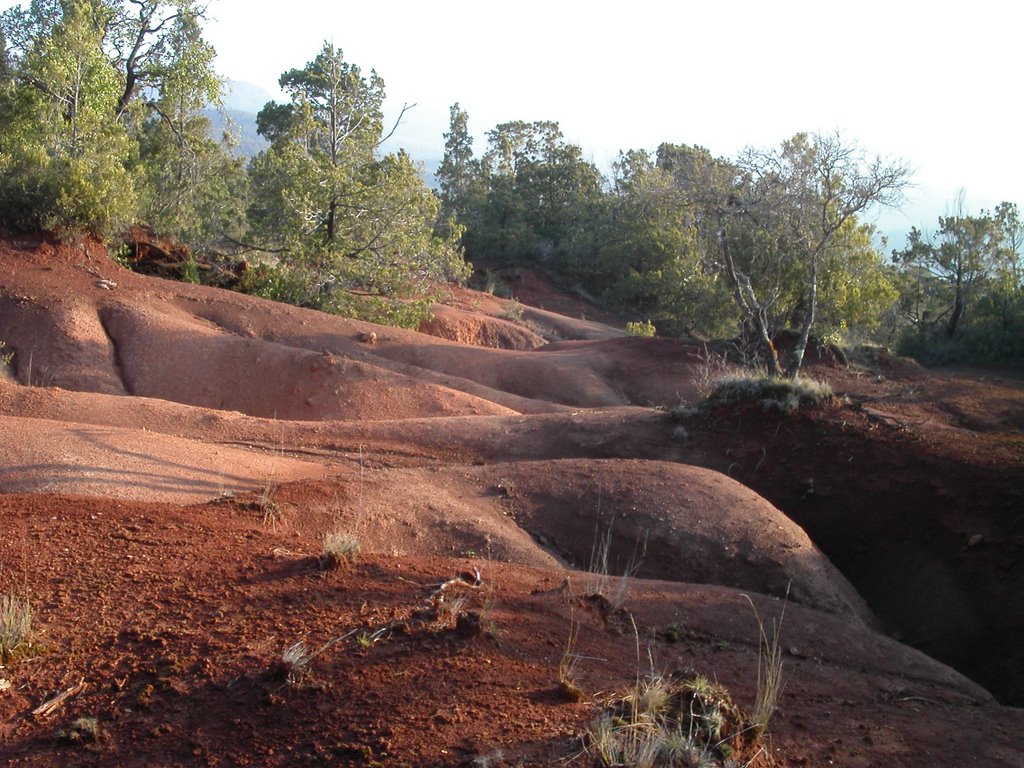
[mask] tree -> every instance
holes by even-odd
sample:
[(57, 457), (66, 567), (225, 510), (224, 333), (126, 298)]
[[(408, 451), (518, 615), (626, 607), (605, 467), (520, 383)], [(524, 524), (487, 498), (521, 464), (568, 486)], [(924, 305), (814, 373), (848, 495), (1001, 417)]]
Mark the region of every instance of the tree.
[(210, 121), (203, 113), (204, 107), (220, 105), (221, 82), (213, 70), (214, 50), (202, 37), (199, 15), (190, 7), (184, 7), (170, 20), (164, 48), (161, 77), (153, 83), (146, 111), (137, 129), (139, 147), (136, 171), (141, 178), (139, 209), (141, 219), (159, 232), (203, 248), (208, 248), (225, 239), (238, 239), (244, 222), (247, 181), (242, 160), (232, 156), (227, 149), (230, 136), (218, 141), (210, 137)]
[(695, 224), (696, 204), (664, 165), (657, 165), (646, 151), (632, 150), (621, 154), (613, 167), (613, 184), (602, 218), (596, 253), (588, 283), (618, 310), (638, 318), (657, 321), (660, 332), (677, 334), (698, 332), (716, 334), (726, 329), (731, 318), (728, 294), (723, 294), (724, 282), (703, 262), (696, 240), (698, 232)]
[(966, 215), (962, 196), (957, 205), (956, 214), (939, 217), (939, 230), (935, 236), (926, 236), (915, 228), (909, 234), (907, 248), (893, 256), (902, 263), (919, 267), (942, 284), (949, 293), (948, 306), (938, 315), (945, 318), (944, 332), (947, 338), (954, 338), (966, 311), (986, 282), (996, 274), (1003, 256), (999, 226), (995, 219), (984, 212), (977, 216)]
[[(138, 213), (166, 220), (156, 208), (178, 206), (188, 195), (210, 202), (223, 173), (200, 175), (186, 172), (185, 163), (200, 154), (210, 159), (219, 148), (209, 144), (196, 113), (201, 106), (218, 100), (220, 84), (213, 71), (213, 50), (203, 41), (200, 27), (204, 12), (195, 0), (33, 0), (27, 8), (14, 7), (0, 15), (0, 28), (6, 41), (5, 58), (14, 80), (3, 103), (9, 117), (0, 128), (0, 168), (5, 172), (1, 206), (7, 223), (14, 226), (90, 230), (104, 234), (135, 220)], [(178, 167), (174, 174), (166, 167), (176, 152)], [(178, 181), (174, 189), (166, 186), (171, 177)]]
[(473, 157), (472, 140), (468, 128), (468, 114), (456, 103), (450, 109), (450, 131), (444, 134), (445, 142), (445, 153), (435, 175), (438, 184), (441, 207), (439, 226), (440, 232), (450, 231), (451, 226), (449, 222), (453, 219), (468, 227), (473, 216), (478, 214), (482, 198), (486, 193), (483, 180), (481, 163)]
[(557, 123), (549, 121), (532, 122), (515, 121), (500, 124), (487, 133), (488, 148), (482, 159), (482, 174), (487, 187), (487, 197), (481, 201), (481, 211), (466, 239), (468, 252), (509, 261), (533, 259), (553, 264), (564, 262), (572, 252), (574, 239), (579, 236), (592, 217), (591, 206), (599, 203), (602, 195), (602, 178), (595, 166), (584, 160), (579, 146), (566, 143)]
[[(917, 338), (915, 350), (923, 353), (928, 345), (944, 346), (942, 356), (977, 358), (1009, 357), (1009, 347), (1016, 347), (1014, 337), (1024, 323), (1024, 290), (1020, 258), (1024, 235), (1017, 206), (1006, 202), (999, 204), (994, 212), (982, 211), (975, 215), (967, 214), (962, 194), (952, 214), (939, 217), (937, 232), (929, 235), (915, 228), (909, 233), (907, 247), (893, 253), (904, 285), (901, 309), (914, 328)], [(937, 330), (946, 344), (938, 345), (929, 335)], [(973, 332), (969, 343), (960, 339), (966, 329)]]
[(457, 246), (458, 231), (446, 238), (433, 235), (440, 203), (421, 181), (417, 170), (405, 153), (377, 158), (376, 150), (382, 139), (383, 80), (374, 72), (365, 77), (359, 67), (345, 62), (342, 52), (326, 42), (317, 57), (302, 69), (293, 69), (281, 76), (280, 85), (291, 96), (288, 104), (269, 103), (258, 115), (258, 131), (270, 141), (270, 147), (254, 159), (250, 173), (253, 198), (248, 217), (264, 248), (276, 252), (282, 264), (307, 276), (307, 303), (329, 306), (342, 291), (357, 291), (379, 297), (409, 292), (415, 280), (464, 277), (467, 270)]
[[(837, 136), (798, 134), (775, 151), (746, 150), (736, 162), (737, 174), (731, 186), (718, 191), (718, 199), (714, 203), (719, 255), (747, 334), (758, 339), (769, 376), (779, 376), (783, 373), (773, 342), (773, 314), (777, 319), (787, 290), (795, 289), (797, 302), (788, 309), (786, 321), (799, 327), (799, 336), (786, 372), (790, 377), (798, 376), (810, 334), (816, 323), (822, 277), (842, 265), (849, 250), (849, 236), (859, 231), (856, 217), (873, 205), (897, 204), (910, 175), (905, 163), (866, 158), (856, 147), (846, 144)], [(752, 278), (759, 268), (765, 278), (759, 287)]]
[[(32, 3), (36, 15), (56, 13), (45, 34), (22, 40), (23, 49), (16, 66), (13, 118), (4, 126), (0, 170), (6, 178), (2, 204), (11, 225), (63, 229), (84, 225), (98, 232), (128, 222), (133, 208), (133, 181), (123, 164), (131, 148), (125, 127), (113, 119), (113, 107), (120, 93), (120, 84), (103, 51), (103, 32), (97, 21), (106, 7), (86, 0), (66, 0), (60, 4)], [(21, 18), (13, 9), (2, 16), (5, 35), (11, 41), (27, 31), (10, 23)]]

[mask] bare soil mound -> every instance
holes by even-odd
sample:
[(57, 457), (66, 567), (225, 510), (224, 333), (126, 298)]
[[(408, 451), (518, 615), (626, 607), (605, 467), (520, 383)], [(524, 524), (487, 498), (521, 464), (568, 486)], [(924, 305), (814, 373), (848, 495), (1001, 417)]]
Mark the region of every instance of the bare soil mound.
[(328, 520), (357, 536), (367, 551), (395, 555), (438, 556), (477, 556), (551, 568), (565, 566), (597, 572), (618, 589), (627, 576), (729, 586), (781, 597), (870, 626), (877, 624), (856, 592), (796, 525), (755, 493), (713, 471), (664, 462), (569, 460), (489, 464), (485, 466), (381, 470), (363, 469), (357, 482), (350, 477), (343, 489), (329, 482), (289, 484), (273, 496), (303, 519), (318, 512), (318, 519), (303, 523), (305, 530), (326, 529)]
[[(14, 354), (12, 379), (0, 378), (0, 526), (0, 591), (28, 597), (37, 633), (0, 667), (0, 756), (13, 765), (542, 765), (566, 759), (589, 765), (580, 736), (611, 696), (644, 674), (708, 675), (749, 709), (757, 679), (758, 615), (781, 623), (786, 686), (765, 747), (735, 755), (745, 765), (1016, 765), (1023, 749), (1024, 717), (958, 673), (897, 641), (903, 639), (965, 671), (1007, 702), (1024, 701), (1024, 664), (1017, 631), (1024, 616), (1020, 488), (1024, 488), (1024, 393), (1019, 379), (928, 372), (895, 359), (846, 368), (830, 355), (811, 355), (812, 373), (829, 378), (843, 397), (828, 408), (786, 417), (744, 404), (674, 420), (659, 407), (696, 401), (714, 371), (702, 344), (630, 338), (583, 310), (561, 320), (577, 339), (514, 349), (481, 346), (490, 330), (456, 341), (352, 321), (230, 293), (134, 275), (116, 266), (92, 243), (65, 246), (30, 239), (0, 242), (0, 338)], [(320, 557), (329, 532), (358, 539), (363, 554), (347, 567), (324, 571)], [(584, 696), (568, 702), (558, 674), (568, 662)], [(32, 711), (64, 691), (50, 715)], [(540, 336), (557, 339), (554, 318)]]
[(502, 349), (531, 350), (543, 345), (546, 340), (529, 328), (506, 319), (492, 317), (446, 305), (433, 305), (432, 310), (432, 317), (420, 325), (419, 331), (430, 335), (464, 344)]

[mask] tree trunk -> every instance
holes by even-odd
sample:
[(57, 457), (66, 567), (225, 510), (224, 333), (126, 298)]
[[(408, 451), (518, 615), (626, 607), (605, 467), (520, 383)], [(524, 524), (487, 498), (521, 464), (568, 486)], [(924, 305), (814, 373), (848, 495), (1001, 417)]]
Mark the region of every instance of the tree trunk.
[(812, 327), (815, 320), (816, 310), (818, 265), (818, 261), (816, 256), (812, 261), (808, 300), (809, 306), (804, 316), (800, 335), (793, 352), (793, 358), (787, 373), (790, 378), (795, 379), (799, 375)]
[(723, 218), (720, 214), (720, 232), (719, 237), (722, 254), (733, 290), (733, 294), (742, 315), (744, 332), (755, 337), (757, 342), (761, 346), (765, 359), (766, 372), (770, 378), (780, 378), (782, 374), (777, 352), (770, 335), (764, 309), (754, 296), (753, 289), (748, 278), (737, 270), (729, 246)]
[(781, 378), (783, 373), (779, 361), (778, 353), (776, 347), (771, 339), (766, 320), (760, 316), (758, 318), (758, 331), (763, 352), (765, 356), (765, 360), (766, 372), (770, 378)]
[(327, 245), (333, 242), (335, 235), (337, 208), (337, 200), (332, 200), (329, 205), (328, 217), (326, 224), (326, 232), (325, 239)]
[(954, 304), (946, 328), (946, 334), (947, 338), (953, 338), (955, 334), (960, 320), (964, 312), (963, 289), (962, 284), (958, 283), (955, 289), (955, 293)]

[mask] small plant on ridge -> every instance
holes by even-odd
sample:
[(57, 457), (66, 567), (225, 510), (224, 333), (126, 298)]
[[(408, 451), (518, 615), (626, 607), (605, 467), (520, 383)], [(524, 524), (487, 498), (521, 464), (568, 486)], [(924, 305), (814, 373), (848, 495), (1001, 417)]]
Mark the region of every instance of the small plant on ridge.
[(319, 558), (320, 567), (324, 570), (334, 570), (353, 563), (357, 560), (360, 550), (360, 545), (358, 539), (343, 533), (335, 531), (325, 535), (322, 552)]
[(803, 407), (812, 407), (827, 404), (833, 400), (833, 391), (829, 384), (809, 378), (783, 379), (764, 376), (734, 375), (719, 380), (705, 400), (707, 405), (741, 402), (756, 402), (761, 404), (765, 410), (791, 414)]

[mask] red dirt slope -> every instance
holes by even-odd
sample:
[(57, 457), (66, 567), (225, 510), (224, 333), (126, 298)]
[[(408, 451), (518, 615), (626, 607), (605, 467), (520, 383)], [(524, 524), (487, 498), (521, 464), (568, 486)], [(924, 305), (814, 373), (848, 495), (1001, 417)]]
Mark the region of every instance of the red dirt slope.
[[(0, 758), (13, 765), (503, 765), (592, 764), (579, 738), (607, 700), (646, 672), (708, 675), (749, 709), (756, 684), (758, 630), (750, 601), (771, 628), (791, 590), (781, 627), (786, 688), (764, 749), (735, 755), (751, 765), (1020, 765), (1024, 716), (946, 666), (872, 629), (879, 613), (887, 629), (956, 657), (966, 646), (950, 625), (958, 614), (926, 600), (909, 630), (893, 623), (917, 591), (976, 612), (974, 642), (986, 655), (954, 659), (991, 687), (1001, 668), (1005, 701), (1024, 688), (1012, 629), (1021, 620), (1017, 489), (1023, 488), (1019, 383), (939, 377), (892, 360), (874, 360), (869, 368), (816, 367), (849, 397), (822, 411), (785, 418), (742, 406), (675, 422), (663, 411), (637, 407), (693, 400), (708, 376), (702, 347), (679, 342), (618, 338), (619, 330), (567, 317), (558, 321), (583, 337), (528, 350), (475, 346), (127, 273), (89, 243), (72, 246), (0, 240), (0, 337), (15, 354), (11, 380), (0, 379), (0, 591), (29, 598), (37, 635), (0, 668)], [(332, 572), (319, 568), (325, 533), (353, 535), (363, 547), (358, 563)], [(569, 703), (558, 688), (559, 667), (578, 622), (575, 676), (584, 698)], [(608, 575), (582, 573), (602, 533), (611, 530)], [(314, 656), (287, 680), (281, 656), (300, 639)], [(74, 691), (52, 715), (32, 714), (40, 704), (69, 689)], [(644, 552), (634, 579), (618, 578), (638, 552)], [(887, 573), (891, 606), (872, 580)], [(430, 595), (459, 573), (442, 600)], [(622, 609), (608, 602), (623, 587)]]

